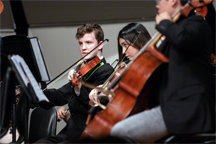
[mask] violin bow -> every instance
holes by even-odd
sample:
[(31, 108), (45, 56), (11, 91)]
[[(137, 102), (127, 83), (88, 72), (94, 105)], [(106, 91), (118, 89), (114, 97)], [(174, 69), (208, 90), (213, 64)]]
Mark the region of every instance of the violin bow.
[[(64, 76), (62, 75), (73, 67), (75, 66), (73, 65), (75, 65), (82, 60), (89, 54), (97, 48), (103, 43), (104, 43), (104, 45), (108, 43), (109, 41), (110, 40), (106, 39), (104, 40), (100, 43), (93, 49), (88, 53), (84, 56), (82, 57), (73, 64), (67, 68), (67, 69), (62, 72), (48, 83), (47, 82), (47, 86), (52, 84), (53, 82), (58, 80), (62, 77)], [(43, 88), (43, 91), (47, 89), (46, 87), (44, 90)]]

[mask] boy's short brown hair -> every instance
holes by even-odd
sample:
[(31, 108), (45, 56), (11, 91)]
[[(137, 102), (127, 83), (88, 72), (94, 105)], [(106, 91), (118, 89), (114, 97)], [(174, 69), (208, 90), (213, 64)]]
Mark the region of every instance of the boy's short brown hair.
[(95, 34), (95, 36), (98, 42), (99, 44), (99, 42), (104, 40), (104, 33), (100, 25), (99, 25), (95, 23), (89, 22), (91, 23), (87, 23), (83, 25), (77, 29), (76, 38), (78, 39), (82, 37), (87, 33), (89, 33), (94, 32)]
[(188, 1), (189, 0), (187, 0), (180, 0), (183, 7)]

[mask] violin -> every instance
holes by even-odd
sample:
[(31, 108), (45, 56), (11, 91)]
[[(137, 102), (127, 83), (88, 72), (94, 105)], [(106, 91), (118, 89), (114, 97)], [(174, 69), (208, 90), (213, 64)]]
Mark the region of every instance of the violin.
[(111, 82), (119, 76), (120, 76), (122, 72), (127, 65), (125, 62), (122, 62), (120, 68), (118, 69), (110, 80), (110, 82)]
[[(92, 69), (100, 63), (101, 61), (98, 57), (97, 55), (96, 57), (91, 60), (86, 64), (83, 64), (85, 65), (81, 67), (78, 72), (78, 77), (76, 74), (75, 76), (73, 80), (72, 79), (72, 84), (75, 85), (79, 85), (80, 83), (80, 79)], [(77, 65), (81, 65), (80, 63)]]
[(207, 6), (202, 6), (204, 7), (199, 7), (194, 10), (196, 14), (202, 16), (202, 17), (206, 17), (207, 13), (208, 13), (208, 9)]

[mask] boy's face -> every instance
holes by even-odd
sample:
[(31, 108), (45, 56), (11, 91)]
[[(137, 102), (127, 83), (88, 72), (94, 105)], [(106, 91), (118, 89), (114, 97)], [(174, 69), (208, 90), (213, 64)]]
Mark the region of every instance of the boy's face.
[[(94, 32), (90, 32), (92, 33), (88, 33), (84, 34), (84, 36), (80, 38), (79, 37), (78, 43), (79, 41), (80, 52), (82, 57), (86, 55), (88, 53), (98, 45), (97, 38), (96, 40)], [(99, 51), (97, 47), (96, 49), (89, 54), (84, 58), (85, 60), (89, 59), (98, 54), (98, 50)]]

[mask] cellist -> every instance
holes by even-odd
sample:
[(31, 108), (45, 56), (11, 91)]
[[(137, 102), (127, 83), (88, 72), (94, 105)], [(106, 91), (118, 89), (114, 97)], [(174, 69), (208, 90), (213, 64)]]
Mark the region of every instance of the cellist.
[[(124, 66), (125, 62), (127, 64), (130, 60), (134, 59), (133, 58), (139, 51), (148, 41), (151, 37), (149, 33), (145, 27), (140, 23), (129, 23), (119, 31), (117, 39), (118, 45), (118, 49), (119, 61), (123, 60), (122, 62)], [(94, 101), (95, 100), (97, 99), (97, 89), (93, 89), (90, 93), (89, 96), (90, 100)], [(101, 96), (105, 96), (107, 95), (102, 95), (101, 93)]]
[[(118, 49), (119, 61), (122, 63), (118, 64), (121, 66), (119, 67), (123, 66), (133, 59), (133, 58), (139, 51), (149, 40), (151, 37), (145, 26), (140, 23), (130, 23), (125, 26), (119, 31), (117, 39), (118, 45)], [(96, 101), (98, 98), (98, 92), (97, 87), (90, 92), (89, 97), (91, 101)], [(101, 94), (99, 95), (103, 97), (103, 96), (107, 96), (105, 94)], [(114, 91), (114, 90), (116, 87), (115, 88), (111, 90)], [(109, 95), (112, 100), (111, 95)]]
[[(53, 136), (39, 140), (35, 143), (70, 143), (78, 141), (81, 134), (85, 126), (86, 119), (88, 115), (88, 109), (90, 108), (89, 104), (89, 100), (88, 96), (91, 89), (85, 87), (80, 83), (77, 85), (72, 84), (73, 76), (76, 75), (78, 71), (72, 70), (70, 73), (71, 78), (70, 81), (58, 89), (48, 89), (44, 91), (44, 93), (50, 101), (56, 105), (60, 106), (64, 105), (68, 103), (69, 110), (71, 115), (69, 119), (67, 124), (60, 133), (55, 136)], [(95, 23), (86, 23), (77, 29), (76, 37), (78, 41), (79, 45), (80, 53), (82, 57), (87, 56), (84, 58), (88, 63), (96, 54), (101, 60), (101, 62), (88, 72), (82, 79), (85, 81), (96, 85), (103, 84), (105, 81), (113, 71), (113, 68), (107, 63), (105, 59), (102, 55), (103, 44), (98, 45), (104, 40), (104, 34), (101, 26)], [(92, 50), (99, 45), (94, 51), (88, 55), (87, 54)]]
[(215, 125), (214, 127), (215, 119), (214, 121), (215, 107), (214, 100), (211, 96), (211, 71), (209, 61), (211, 50), (211, 46), (212, 40), (211, 35), (211, 31), (209, 26), (203, 17), (197, 16), (191, 11), (188, 18), (182, 16), (175, 24), (172, 19), (172, 15), (180, 9), (189, 0), (157, 0), (156, 8), (159, 9), (155, 19), (156, 23), (156, 29), (166, 37), (158, 49), (165, 54), (169, 59), (169, 63), (161, 78), (161, 88), (156, 90), (160, 92), (157, 96), (159, 99), (159, 104), (155, 103), (150, 109), (131, 116), (115, 124), (111, 131), (111, 136), (126, 140), (127, 141), (133, 143), (148, 143), (153, 142), (170, 134), (190, 134), (214, 131)]

